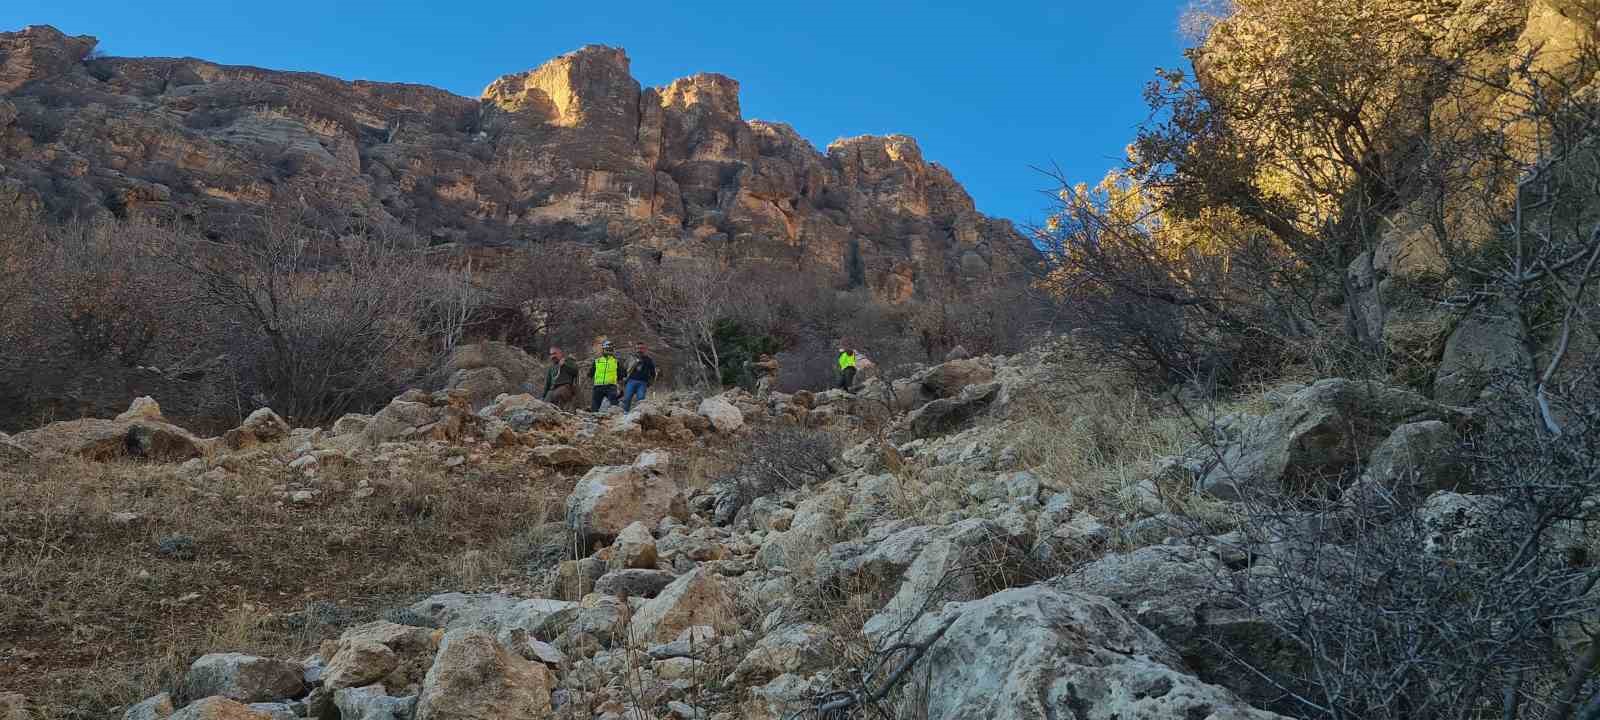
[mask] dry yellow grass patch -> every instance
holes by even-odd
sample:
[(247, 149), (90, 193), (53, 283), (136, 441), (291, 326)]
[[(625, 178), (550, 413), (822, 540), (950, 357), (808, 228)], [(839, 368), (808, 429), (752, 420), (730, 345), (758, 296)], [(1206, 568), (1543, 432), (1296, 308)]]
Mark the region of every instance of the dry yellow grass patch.
[[(345, 625), (439, 588), (520, 587), (529, 581), (522, 544), (538, 525), (557, 519), (573, 479), (497, 457), (449, 471), (437, 459), (327, 470), (310, 482), (283, 465), (280, 447), (267, 447), (227, 459), (236, 472), (206, 480), (180, 478), (174, 466), (66, 461), (0, 469), (0, 673), (9, 689), (27, 693), (45, 717), (95, 717), (170, 685), (190, 661), (203, 652), (230, 650), (297, 656)], [(293, 481), (321, 492), (310, 504), (286, 502), (281, 492)], [(371, 497), (357, 499), (352, 493), (363, 479), (377, 489)]]

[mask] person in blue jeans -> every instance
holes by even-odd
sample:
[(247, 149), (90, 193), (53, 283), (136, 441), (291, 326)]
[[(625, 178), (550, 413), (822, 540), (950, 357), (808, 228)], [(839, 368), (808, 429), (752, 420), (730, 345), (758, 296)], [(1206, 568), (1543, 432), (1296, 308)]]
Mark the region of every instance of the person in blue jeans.
[(658, 373), (657, 365), (649, 355), (647, 347), (642, 343), (638, 343), (636, 350), (636, 355), (629, 367), (623, 398), (623, 406), (624, 412), (630, 412), (635, 400), (643, 401), (646, 396), (648, 386), (656, 380)]

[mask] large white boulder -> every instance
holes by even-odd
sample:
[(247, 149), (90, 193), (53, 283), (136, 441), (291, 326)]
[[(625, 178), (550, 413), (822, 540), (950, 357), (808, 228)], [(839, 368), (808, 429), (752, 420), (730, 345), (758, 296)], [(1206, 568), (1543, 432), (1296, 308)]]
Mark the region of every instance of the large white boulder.
[(703, 399), (698, 407), (698, 413), (709, 421), (718, 433), (725, 434), (734, 433), (743, 427), (744, 423), (743, 413), (733, 404), (721, 396), (717, 396)]
[(911, 631), (906, 641), (924, 642), (948, 623), (948, 628), (919, 665), (918, 672), (926, 681), (926, 707), (918, 708), (928, 720), (1030, 720), (1053, 717), (1087, 720), (1288, 720), (1284, 717), (1250, 707), (1227, 689), (1205, 683), (1184, 672), (1181, 658), (1155, 635), (1129, 618), (1117, 605), (1104, 597), (1066, 592), (1038, 585), (1003, 591), (980, 600), (948, 605), (943, 612), (925, 616)]

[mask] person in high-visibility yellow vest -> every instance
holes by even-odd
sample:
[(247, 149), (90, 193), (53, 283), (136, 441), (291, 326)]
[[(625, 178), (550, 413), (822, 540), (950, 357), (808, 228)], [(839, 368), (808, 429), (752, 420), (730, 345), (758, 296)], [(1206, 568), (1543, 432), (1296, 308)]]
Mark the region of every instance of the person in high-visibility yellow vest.
[(837, 362), (839, 371), (839, 389), (849, 392), (853, 383), (857, 367), (856, 359), (854, 351), (846, 348), (841, 348)]
[(609, 400), (613, 406), (621, 404), (620, 395), (617, 387), (619, 362), (613, 351), (613, 344), (608, 340), (602, 342), (600, 355), (592, 362), (590, 371), (593, 386), (591, 408), (591, 412), (599, 412), (603, 401)]

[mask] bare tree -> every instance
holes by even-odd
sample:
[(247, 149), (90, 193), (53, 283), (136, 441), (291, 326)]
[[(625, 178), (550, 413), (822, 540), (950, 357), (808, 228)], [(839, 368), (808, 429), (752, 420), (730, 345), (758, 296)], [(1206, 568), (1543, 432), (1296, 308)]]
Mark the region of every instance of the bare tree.
[(722, 358), (716, 335), (718, 323), (729, 316), (728, 299), (731, 295), (732, 283), (730, 274), (711, 269), (683, 267), (663, 267), (634, 279), (632, 294), (648, 323), (691, 359), (698, 382), (702, 386), (719, 387)]
[(433, 287), (434, 276), (423, 259), (395, 236), (375, 228), (341, 236), (319, 231), (281, 210), (268, 218), (257, 232), (241, 232), (234, 242), (222, 243), (188, 233), (163, 254), (169, 265), (194, 281), (200, 294), (229, 315), (239, 331), (241, 363), (264, 400), (301, 423), (329, 420), (359, 405), (382, 401), (436, 364), (435, 349), (450, 344), (438, 341), (445, 328), (433, 324), (446, 315), (434, 307), (444, 299)]

